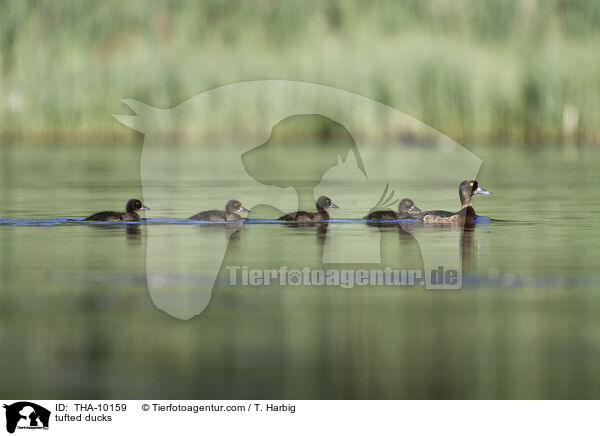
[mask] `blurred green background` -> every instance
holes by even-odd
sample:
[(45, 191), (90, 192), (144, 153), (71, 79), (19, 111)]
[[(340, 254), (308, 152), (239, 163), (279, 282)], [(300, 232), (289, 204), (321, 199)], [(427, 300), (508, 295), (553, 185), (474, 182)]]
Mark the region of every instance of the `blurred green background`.
[(116, 122), (109, 114), (128, 112), (118, 101), (130, 97), (161, 108), (169, 108), (203, 91), (234, 82), (261, 79), (285, 79), (321, 83), (367, 96), (406, 112), (464, 144), (600, 144), (600, 111), (595, 110), (600, 94), (600, 3), (594, 0), (489, 0), (376, 1), (342, 2), (328, 0), (290, 1), (178, 1), (166, 2), (126, 1), (4, 1), (0, 2), (0, 134), (3, 142), (52, 143), (140, 142), (133, 133)]

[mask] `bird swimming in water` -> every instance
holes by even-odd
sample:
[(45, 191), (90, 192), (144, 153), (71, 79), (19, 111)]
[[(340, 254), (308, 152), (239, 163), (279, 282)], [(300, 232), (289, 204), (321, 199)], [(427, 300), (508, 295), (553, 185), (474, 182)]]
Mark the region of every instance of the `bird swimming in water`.
[(213, 221), (217, 222), (230, 221), (238, 221), (242, 219), (238, 212), (244, 212), (248, 213), (250, 211), (243, 207), (241, 202), (237, 200), (229, 200), (226, 204), (224, 211), (218, 210), (211, 210), (200, 212), (187, 219), (201, 221)]
[(140, 220), (140, 216), (137, 212), (141, 210), (151, 210), (143, 204), (140, 200), (136, 199), (131, 199), (126, 203), (126, 212), (105, 211), (96, 213), (84, 219), (84, 221), (136, 221)]
[(465, 180), (459, 184), (459, 196), (461, 203), (461, 209), (457, 212), (453, 212), (438, 210), (425, 211), (414, 214), (414, 217), (421, 220), (425, 223), (468, 223), (474, 220), (477, 216), (471, 201), (473, 195), (478, 194), (491, 195), (491, 193), (480, 186), (476, 180)]
[(367, 215), (362, 219), (369, 220), (393, 220), (415, 218), (412, 213), (421, 212), (421, 209), (418, 208), (411, 199), (405, 198), (400, 201), (398, 205), (398, 213), (391, 210), (381, 210), (372, 212)]
[(321, 221), (325, 221), (329, 220), (329, 214), (327, 209), (332, 208), (340, 208), (335, 204), (334, 204), (330, 198), (325, 196), (318, 197), (316, 204), (317, 212), (297, 211), (285, 215), (278, 218), (279, 221), (302, 222)]

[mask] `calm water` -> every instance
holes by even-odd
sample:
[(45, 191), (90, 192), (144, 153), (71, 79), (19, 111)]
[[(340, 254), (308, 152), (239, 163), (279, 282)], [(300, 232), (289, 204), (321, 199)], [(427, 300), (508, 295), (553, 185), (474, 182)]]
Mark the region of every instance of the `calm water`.
[[(374, 250), (365, 242), (379, 237), (381, 265), (421, 269), (424, 263), (416, 240), (395, 228), (377, 229), (356, 221), (331, 223), (325, 236), (313, 228), (292, 228), (270, 223), (246, 223), (239, 229), (208, 227), (180, 220), (201, 209), (220, 208), (229, 197), (250, 198), (251, 193), (234, 179), (221, 181), (229, 190), (197, 189), (202, 180), (189, 183), (194, 203), (148, 204), (153, 210), (149, 223), (94, 225), (75, 220), (102, 209), (122, 209), (127, 198), (142, 197), (138, 150), (99, 149), (80, 151), (61, 148), (28, 149), (0, 148), (0, 316), (0, 397), (13, 398), (600, 398), (600, 278), (598, 240), (600, 204), (598, 199), (600, 153), (586, 152), (567, 160), (561, 152), (522, 152), (500, 149), (478, 152), (484, 163), (477, 179), (495, 195), (474, 199), (478, 213), (494, 220), (479, 223), (463, 242), (464, 284), (461, 290), (426, 290), (421, 286), (390, 287), (264, 286), (228, 286), (225, 265), (244, 265), (250, 268), (304, 267), (323, 268), (322, 257), (328, 241), (341, 236), (348, 255)], [(230, 240), (210, 304), (202, 314), (186, 322), (157, 309), (150, 297), (146, 281), (147, 243), (164, 244), (176, 275), (181, 265), (196, 265), (189, 280), (212, 280), (201, 265), (214, 260), (214, 253), (200, 243), (209, 240)], [(451, 186), (434, 196), (421, 191), (407, 193), (423, 208), (456, 208), (456, 186)], [(349, 185), (340, 190), (340, 209), (331, 214), (337, 218), (359, 218), (367, 211), (344, 207), (344, 188), (350, 196), (357, 188)], [(271, 217), (273, 210), (253, 202), (252, 218)], [(428, 229), (424, 235), (440, 239), (440, 250), (448, 248), (443, 229)]]

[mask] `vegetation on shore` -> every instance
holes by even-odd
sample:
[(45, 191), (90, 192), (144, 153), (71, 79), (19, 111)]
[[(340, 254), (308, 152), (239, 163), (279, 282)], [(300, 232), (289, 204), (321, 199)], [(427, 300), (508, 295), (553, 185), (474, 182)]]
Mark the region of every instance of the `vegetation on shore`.
[(119, 99), (132, 98), (160, 108), (169, 108), (201, 92), (229, 83), (261, 79), (285, 79), (320, 83), (367, 96), (405, 112), (463, 143), (521, 144), (558, 143), (600, 144), (600, 56), (600, 2), (593, 0), (566, 1), (562, 0), (462, 0), (342, 2), (332, 1), (226, 1), (216, 0), (151, 3), (142, 0), (70, 1), (0, 2), (0, 137), (2, 142), (83, 143), (112, 141), (138, 142), (136, 135), (113, 119), (112, 113), (129, 113)]

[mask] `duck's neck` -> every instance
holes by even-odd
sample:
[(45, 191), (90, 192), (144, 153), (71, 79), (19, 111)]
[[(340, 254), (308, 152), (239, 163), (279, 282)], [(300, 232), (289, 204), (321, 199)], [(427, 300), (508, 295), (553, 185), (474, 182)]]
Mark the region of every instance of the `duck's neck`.
[(466, 222), (470, 222), (475, 219), (476, 219), (477, 215), (473, 207), (469, 201), (469, 204), (464, 206), (463, 207), (461, 211), (462, 213), (463, 211)]
[(460, 190), (459, 195), (461, 203), (461, 208), (466, 208), (464, 207), (472, 206), (471, 201), (471, 196), (470, 194), (466, 194), (461, 191)]
[(318, 214), (319, 214), (322, 220), (327, 220), (329, 219), (329, 215), (328, 211), (317, 203), (316, 205)]
[(459, 194), (461, 202), (461, 211), (464, 215), (466, 222), (469, 222), (476, 218), (476, 213), (473, 207), (471, 202), (472, 194), (470, 193), (464, 193), (463, 191), (459, 191)]

